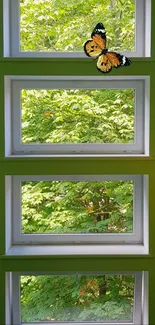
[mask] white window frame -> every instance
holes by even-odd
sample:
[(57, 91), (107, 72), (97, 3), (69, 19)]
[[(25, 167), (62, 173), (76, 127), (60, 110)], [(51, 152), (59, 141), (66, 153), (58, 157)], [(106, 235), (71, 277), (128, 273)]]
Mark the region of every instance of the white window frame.
[[(19, 57), (38, 57), (69, 58), (86, 58), (84, 52), (67, 52), (69, 53), (63, 52), (20, 52), (20, 13), (19, 6), (20, 0), (3, 0), (3, 15), (4, 19), (3, 23), (4, 27), (4, 56)], [(127, 51), (121, 53), (128, 56), (133, 57), (151, 57), (151, 0), (135, 0), (136, 10), (135, 15), (136, 19), (135, 34), (135, 52)]]
[[(96, 77), (92, 76), (88, 77), (72, 77), (66, 76), (56, 77), (28, 76), (6, 76), (5, 81), (5, 156), (16, 155), (47, 155), (54, 156), (58, 155), (86, 156), (119, 155), (132, 155), (149, 156), (149, 127), (150, 83), (150, 76), (106, 77)], [(134, 139), (134, 143), (121, 144), (105, 143), (72, 144), (21, 144), (21, 105), (20, 94), (22, 89), (135, 89), (135, 121), (134, 126), (135, 130)]]
[[(33, 176), (29, 175), (25, 176), (19, 175), (21, 176), (6, 176), (6, 255), (17, 255), (24, 254), (33, 255), (34, 253), (40, 255), (44, 254), (73, 255), (90, 255), (123, 254), (148, 254), (148, 175), (92, 175), (50, 175), (40, 176), (42, 175)], [(133, 201), (133, 233), (108, 234), (21, 234), (21, 181), (51, 181), (53, 180), (66, 181), (92, 181), (133, 180), (134, 184)]]
[[(7, 291), (6, 298), (6, 313), (7, 325), (26, 325), (26, 323), (21, 323), (20, 297), (20, 276), (31, 276), (60, 275), (68, 275), (66, 276), (73, 275), (73, 276), (80, 275), (92, 276), (103, 275), (109, 275), (107, 274), (116, 275), (135, 275), (134, 294), (134, 304), (133, 321), (128, 323), (126, 322), (110, 322), (106, 323), (100, 322), (91, 322), (91, 325), (103, 324), (104, 325), (135, 325), (146, 324), (145, 322), (148, 318), (148, 299), (145, 299), (145, 306), (143, 300), (144, 300), (144, 296), (147, 297), (148, 291), (148, 272), (136, 272), (132, 271), (128, 272), (124, 271), (116, 271), (118, 272), (113, 271), (109, 272), (20, 272), (6, 273), (6, 293)], [(90, 325), (90, 322), (67, 322), (67, 324), (74, 325)], [(49, 324), (58, 325), (62, 324), (66, 324), (66, 322), (47, 322)], [(46, 322), (39, 322), (40, 325), (48, 324)], [(38, 324), (38, 322), (34, 322), (33, 324)], [(30, 325), (33, 323), (29, 323)]]

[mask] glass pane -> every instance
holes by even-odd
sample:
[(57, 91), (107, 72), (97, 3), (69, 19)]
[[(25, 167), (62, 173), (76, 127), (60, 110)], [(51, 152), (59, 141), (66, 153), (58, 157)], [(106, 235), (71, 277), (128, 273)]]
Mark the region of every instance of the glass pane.
[(31, 182), (22, 182), (22, 232), (25, 233), (104, 233), (129, 233), (133, 232), (133, 191), (134, 181), (77, 181), (43, 181), (37, 182), (33, 181)]
[(112, 275), (86, 276), (77, 274), (77, 275), (64, 276), (60, 275), (44, 276), (21, 276), (21, 314), (22, 322), (31, 322), (48, 321), (52, 322), (63, 321), (87, 322), (91, 321), (98, 322), (128, 322), (133, 322), (134, 292), (134, 275)]
[(91, 33), (96, 24), (101, 21), (105, 26), (107, 33), (107, 48), (118, 51), (135, 51), (135, 0), (97, 0), (77, 0), (20, 0), (20, 43), (21, 51), (53, 52), (58, 51), (66, 52), (83, 51), (83, 45), (85, 41), (90, 38)]
[(134, 89), (128, 89), (122, 90), (118, 89), (86, 90), (88, 89), (66, 90), (36, 90), (22, 90), (21, 95), (22, 121), (22, 143), (27, 144), (36, 143), (44, 143), (48, 144), (57, 143), (68, 143), (72, 144), (79, 143), (134, 143), (134, 124), (135, 120), (134, 115), (134, 111), (135, 93)]

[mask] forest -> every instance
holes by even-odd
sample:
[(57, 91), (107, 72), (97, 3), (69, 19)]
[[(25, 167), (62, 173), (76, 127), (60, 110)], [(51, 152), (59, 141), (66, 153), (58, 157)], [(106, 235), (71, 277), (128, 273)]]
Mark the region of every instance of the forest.
[[(23, 144), (64, 143), (134, 143), (134, 108), (135, 94), (134, 89), (54, 89), (22, 89), (21, 94), (21, 132)], [(82, 233), (97, 233), (101, 234), (110, 233), (133, 233), (133, 197), (134, 183), (130, 181), (69, 181), (66, 177), (66, 181), (58, 181), (22, 182), (22, 233), (29, 234), (55, 233), (59, 234)], [(103, 22), (107, 32), (107, 47), (112, 50), (119, 51), (135, 51), (135, 0), (129, 0), (67, 0), (20, 0), (20, 43), (21, 51), (52, 52), (58, 51), (65, 52), (83, 51), (83, 43), (90, 38), (92, 30), (99, 21)], [(30, 275), (21, 276), (21, 314), (22, 322), (37, 322), (41, 321), (54, 322), (60, 321), (101, 322), (132, 321), (134, 304), (134, 275), (116, 274), (99, 274), (80, 274), (77, 269), (77, 274)]]

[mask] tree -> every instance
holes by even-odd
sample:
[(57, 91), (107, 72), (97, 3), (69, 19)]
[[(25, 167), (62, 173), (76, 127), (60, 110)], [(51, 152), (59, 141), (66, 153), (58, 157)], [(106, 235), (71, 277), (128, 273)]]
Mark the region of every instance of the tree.
[(111, 233), (132, 232), (133, 228), (133, 213), (132, 209), (133, 203), (133, 181), (104, 181), (99, 182), (85, 181), (74, 182), (68, 181), (56, 181), (46, 182), (24, 182), (22, 188), (22, 229), (23, 233), (106, 233)]
[[(22, 314), (22, 322), (43, 321), (99, 321), (97, 322), (106, 321), (115, 321), (128, 320), (132, 321), (133, 304), (134, 294), (134, 276), (130, 275), (118, 275), (86, 276), (77, 274), (74, 276), (27, 276), (22, 277), (21, 288)], [(103, 288), (103, 283), (104, 285), (104, 291)]]
[[(33, 89), (21, 91), (22, 111), (22, 143), (132, 143), (134, 139), (134, 90), (129, 89), (125, 90), (42, 90)], [(133, 183), (124, 181), (84, 182), (55, 181), (51, 182), (22, 182), (22, 233), (78, 233), (132, 232), (133, 228)], [(100, 21), (104, 24), (107, 32), (107, 47), (112, 50), (121, 51), (134, 51), (135, 27), (135, 9), (134, 0), (86, 0), (67, 0), (20, 0), (21, 23), (20, 43), (22, 51), (83, 51), (83, 44), (90, 36), (93, 28)], [(22, 321), (27, 322), (55, 320), (56, 321), (87, 321), (132, 320), (134, 292), (134, 277), (129, 275), (60, 276), (25, 276), (21, 278), (21, 299)]]
[(118, 51), (134, 51), (135, 41), (135, 0), (104, 0), (104, 2), (101, 0), (96, 1), (90, 0), (85, 1), (83, 0), (70, 0), (66, 1), (60, 0), (26, 0), (21, 2), (21, 51), (83, 51), (83, 45), (86, 40), (90, 38), (91, 33), (96, 24), (101, 21), (104, 24), (107, 31), (107, 41), (109, 49)]
[(133, 143), (134, 139), (134, 90), (130, 89), (124, 90), (84, 90), (86, 89), (80, 90), (22, 90), (22, 142), (25, 143), (105, 143)]

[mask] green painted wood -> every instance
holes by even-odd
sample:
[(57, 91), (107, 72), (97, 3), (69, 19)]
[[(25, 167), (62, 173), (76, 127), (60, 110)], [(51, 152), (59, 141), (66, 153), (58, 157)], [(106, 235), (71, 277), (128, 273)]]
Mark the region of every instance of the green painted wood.
[(22, 272), (33, 272), (42, 271), (46, 272), (51, 271), (55, 272), (60, 271), (69, 272), (103, 271), (148, 271), (151, 267), (154, 258), (137, 258), (129, 257), (119, 258), (114, 256), (109, 258), (95, 257), (65, 257), (51, 257), (42, 259), (41, 257), (35, 257), (30, 258), (26, 257), (21, 258), (21, 257), (9, 257), (1, 259), (2, 266), (2, 270), (6, 272), (6, 271), (11, 272), (9, 271), (17, 272), (21, 271)]
[[(4, 158), (4, 75), (67, 75), (87, 75), (102, 76), (97, 70), (95, 62), (88, 58), (82, 59), (50, 59), (2, 58), (3, 49), (2, 0), (0, 0), (0, 324), (4, 325), (5, 321), (5, 272), (10, 271), (48, 271), (116, 271), (149, 271), (149, 325), (155, 325), (154, 303), (155, 299), (155, 198), (155, 18), (155, 1), (152, 1), (152, 58), (132, 58), (133, 63), (130, 68), (124, 68), (113, 71), (109, 74), (115, 76), (128, 75), (150, 75), (151, 79), (151, 94), (150, 108), (151, 112), (150, 129), (150, 158), (49, 158)], [(86, 174), (149, 174), (149, 215), (150, 237), (150, 256), (122, 256), (68, 257), (57, 257), (47, 256), (33, 257), (17, 256), (9, 257), (4, 255), (5, 251), (5, 175), (62, 174)]]
[[(47, 75), (47, 76), (51, 75), (58, 76), (64, 75), (73, 76), (83, 76), (85, 75), (90, 76), (94, 75), (95, 76), (103, 76), (103, 74), (99, 72), (96, 68), (96, 62), (89, 58), (83, 59), (56, 59), (58, 60), (52, 59), (38, 59), (34, 60), (26, 58), (18, 58), (16, 59), (0, 59), (0, 70), (1, 74), (10, 75), (34, 75), (39, 76), (37, 75), (43, 76)], [(155, 62), (146, 59), (141, 61), (141, 59), (134, 61), (134, 59), (130, 59), (133, 61), (131, 67), (125, 67), (118, 69), (113, 69), (109, 74), (113, 76), (140, 75), (149, 75), (152, 71), (152, 66), (155, 66)]]
[(46, 175), (61, 174), (59, 175), (68, 174), (129, 174), (150, 174), (154, 172), (154, 160), (137, 160), (133, 158), (124, 160), (120, 158), (121, 159), (109, 159), (99, 158), (95, 160), (78, 158), (66, 159), (51, 158), (47, 160), (34, 158), (29, 159), (23, 158), (16, 160), (16, 157), (14, 160), (9, 158), (0, 162), (1, 167), (0, 170), (0, 174), (13, 175), (34, 175), (32, 174), (41, 175)]

